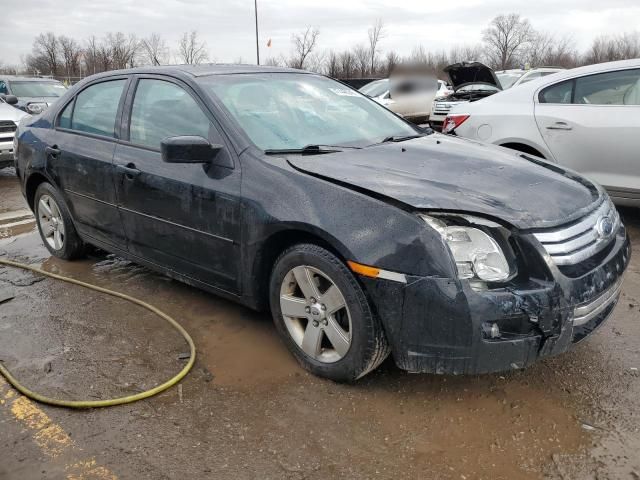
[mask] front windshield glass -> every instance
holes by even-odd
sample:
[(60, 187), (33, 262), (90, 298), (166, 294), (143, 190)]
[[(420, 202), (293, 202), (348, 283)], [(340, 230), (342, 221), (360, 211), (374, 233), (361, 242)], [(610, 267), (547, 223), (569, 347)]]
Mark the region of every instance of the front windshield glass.
[(65, 93), (66, 88), (62, 83), (47, 81), (11, 81), (10, 84), (12, 94), (18, 97), (59, 97)]
[(385, 79), (386, 80), (382, 80), (374, 81), (370, 83), (365, 85), (359, 89), (360, 92), (370, 97), (378, 97), (385, 93), (389, 90), (389, 81)]
[(497, 77), (503, 89), (507, 89), (511, 87), (514, 83), (524, 75), (524, 72), (513, 72), (507, 73), (497, 74)]
[(215, 75), (197, 79), (214, 98), (218, 98), (255, 145), (263, 150), (300, 149), (310, 145), (321, 145), (362, 147), (380, 142), (391, 137), (418, 135), (418, 130), (369, 98), (333, 80), (318, 75), (290, 73), (260, 73), (256, 74)]

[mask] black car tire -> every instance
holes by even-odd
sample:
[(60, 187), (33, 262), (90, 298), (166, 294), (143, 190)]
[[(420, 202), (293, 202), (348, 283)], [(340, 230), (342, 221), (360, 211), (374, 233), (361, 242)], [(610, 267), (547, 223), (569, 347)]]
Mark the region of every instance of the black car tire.
[[(79, 236), (76, 230), (70, 214), (62, 195), (50, 183), (44, 182), (38, 186), (34, 198), (34, 211), (39, 232), (44, 245), (52, 255), (65, 260), (71, 260), (82, 257), (85, 252), (85, 245)], [(40, 206), (40, 201), (43, 197), (47, 197), (53, 200), (59, 212), (64, 229), (64, 238), (61, 248), (56, 248), (50, 244), (45, 235), (42, 224)]]
[[(309, 371), (318, 376), (341, 382), (350, 382), (362, 377), (376, 368), (389, 354), (390, 348), (379, 320), (373, 313), (363, 290), (355, 276), (340, 259), (326, 249), (313, 244), (298, 244), (284, 251), (275, 262), (270, 279), (270, 306), (275, 325), (286, 345), (300, 364)], [(282, 286), (287, 276), (296, 267), (312, 268), (328, 276), (344, 298), (350, 319), (350, 344), (348, 350), (339, 360), (328, 363), (316, 359), (304, 352), (294, 339), (289, 331), (282, 313), (280, 299)], [(309, 327), (308, 322), (304, 330)]]

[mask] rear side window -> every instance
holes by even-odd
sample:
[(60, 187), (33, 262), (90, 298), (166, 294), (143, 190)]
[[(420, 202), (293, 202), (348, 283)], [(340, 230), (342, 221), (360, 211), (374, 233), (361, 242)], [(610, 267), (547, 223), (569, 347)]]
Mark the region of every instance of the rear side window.
[(159, 150), (162, 140), (168, 137), (186, 135), (193, 135), (205, 138), (209, 137), (210, 124), (209, 120), (192, 96), (181, 87), (170, 82), (152, 79), (141, 79), (138, 84), (132, 108), (130, 127), (130, 142)]
[(611, 72), (587, 76), (576, 79), (574, 103), (579, 104), (612, 105), (640, 105), (640, 69)]
[(116, 117), (121, 96), (126, 80), (122, 79), (103, 82), (91, 86), (82, 91), (76, 98), (71, 121), (71, 129), (78, 131), (111, 137), (115, 137), (115, 127)]
[(574, 82), (572, 79), (546, 88), (540, 93), (539, 98), (540, 103), (565, 104), (569, 104), (572, 102), (572, 98)]

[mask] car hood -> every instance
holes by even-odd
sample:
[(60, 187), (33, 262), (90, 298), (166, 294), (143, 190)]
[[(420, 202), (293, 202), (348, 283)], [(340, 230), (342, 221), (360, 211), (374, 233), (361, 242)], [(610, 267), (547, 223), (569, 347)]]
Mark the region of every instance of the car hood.
[(0, 120), (9, 120), (18, 123), (24, 117), (28, 115), (21, 110), (3, 102), (0, 102)]
[(493, 70), (480, 62), (460, 62), (448, 66), (443, 70), (447, 74), (454, 89), (454, 91), (469, 84), (489, 84), (501, 89), (501, 85)]
[(388, 201), (399, 202), (404, 208), (424, 211), (433, 210), (473, 213), (499, 219), (521, 229), (552, 227), (579, 218), (594, 208), (594, 203), (600, 200), (602, 189), (578, 175), (538, 158), (525, 156), (502, 148), (437, 134), (433, 134), (419, 139), (336, 153), (312, 156), (289, 156), (288, 161), (296, 169)]

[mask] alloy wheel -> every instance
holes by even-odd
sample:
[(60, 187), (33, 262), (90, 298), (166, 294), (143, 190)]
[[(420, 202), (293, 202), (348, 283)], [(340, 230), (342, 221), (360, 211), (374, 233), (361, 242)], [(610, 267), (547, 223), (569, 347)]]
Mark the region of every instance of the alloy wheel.
[(53, 250), (60, 250), (64, 247), (65, 237), (65, 230), (64, 221), (59, 207), (55, 201), (51, 196), (45, 194), (40, 197), (37, 208), (37, 220), (44, 239)]
[(317, 361), (325, 363), (333, 363), (343, 358), (347, 353), (351, 345), (352, 335), (351, 317), (344, 296), (336, 284), (326, 274), (312, 266), (297, 266), (289, 271), (282, 281), (280, 292), (280, 307), (288, 333), (300, 349), (307, 355)]

